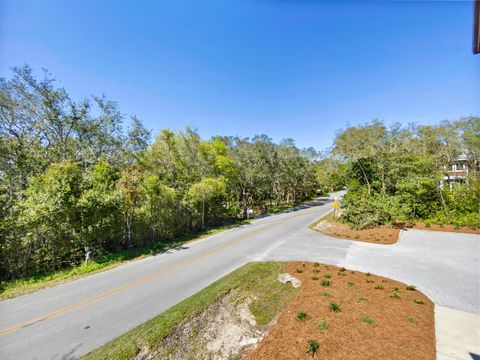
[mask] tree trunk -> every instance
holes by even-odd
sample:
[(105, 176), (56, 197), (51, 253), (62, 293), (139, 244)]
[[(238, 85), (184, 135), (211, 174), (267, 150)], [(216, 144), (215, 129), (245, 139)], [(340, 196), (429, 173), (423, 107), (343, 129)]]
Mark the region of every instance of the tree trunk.
[(365, 180), (367, 184), (368, 193), (369, 195), (371, 194), (371, 190), (370, 183), (368, 179), (368, 177), (367, 177), (362, 165), (361, 164), (360, 160), (357, 160), (357, 162), (359, 165)]
[(201, 227), (203, 231), (205, 227), (205, 202), (203, 199), (202, 203), (201, 218)]

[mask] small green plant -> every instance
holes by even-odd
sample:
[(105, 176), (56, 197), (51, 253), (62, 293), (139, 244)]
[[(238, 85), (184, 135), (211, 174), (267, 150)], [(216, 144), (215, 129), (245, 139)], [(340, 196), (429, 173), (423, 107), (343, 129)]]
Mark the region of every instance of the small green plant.
[(424, 302), (423, 300), (418, 300), (414, 299), (413, 302), (416, 304), (422, 304), (423, 306)]
[(344, 267), (342, 267), (338, 270), (341, 272), (345, 272), (346, 270), (346, 268)]
[(380, 284), (378, 284), (374, 286), (374, 289), (381, 290), (385, 288)]
[(314, 262), (313, 266), (315, 267), (319, 267), (320, 265), (320, 263), (318, 262)]
[(347, 283), (349, 287), (350, 285), (350, 287), (354, 285), (355, 284), (351, 281), (348, 281)]
[(313, 269), (312, 272), (316, 274), (320, 272), (320, 270), (318, 269)]
[(362, 322), (369, 325), (373, 325), (374, 324), (374, 320), (370, 317), (369, 316), (365, 316), (362, 318)]
[(400, 298), (399, 292), (395, 290), (392, 290), (391, 294), (390, 295), (391, 298)]
[(330, 293), (326, 292), (323, 292), (319, 295), (326, 297), (331, 297), (332, 295)]
[(309, 340), (308, 343), (308, 353), (312, 355), (313, 358), (317, 352), (319, 348), (319, 343), (315, 340)]
[(364, 275), (369, 276), (371, 276), (371, 274), (372, 273), (368, 272)]
[(426, 221), (425, 219), (424, 224), (426, 228), (430, 228), (432, 224), (431, 225), (431, 221), (427, 220)]
[(416, 286), (414, 285), (408, 285), (407, 287), (406, 285), (406, 290), (413, 291), (417, 290), (416, 289)]
[(345, 276), (347, 275), (343, 272), (338, 272), (338, 275), (341, 276)]
[(334, 312), (336, 313), (341, 312), (341, 310), (339, 306), (336, 302), (331, 302), (329, 305), (329, 309)]
[(297, 267), (295, 271), (298, 273), (303, 273), (303, 269), (298, 268)]
[(408, 322), (413, 324), (417, 323), (416, 319), (412, 316), (410, 315), (406, 317), (406, 318)]
[(332, 277), (332, 275), (328, 273), (324, 274), (323, 276), (328, 279)]
[(327, 287), (331, 285), (331, 282), (328, 280), (323, 280), (322, 279), (321, 284), (323, 287)]
[(324, 330), (328, 329), (328, 325), (325, 320), (322, 320), (318, 321), (318, 326), (320, 330)]
[(314, 280), (318, 280), (319, 278), (319, 277), (315, 275), (310, 277), (312, 278), (310, 279)]
[(369, 299), (363, 296), (359, 296), (361, 297), (358, 297), (357, 302), (358, 303), (365, 301), (366, 301)]
[(305, 320), (307, 318), (307, 314), (305, 312), (301, 311), (300, 311), (296, 313), (296, 319), (300, 320), (301, 321)]

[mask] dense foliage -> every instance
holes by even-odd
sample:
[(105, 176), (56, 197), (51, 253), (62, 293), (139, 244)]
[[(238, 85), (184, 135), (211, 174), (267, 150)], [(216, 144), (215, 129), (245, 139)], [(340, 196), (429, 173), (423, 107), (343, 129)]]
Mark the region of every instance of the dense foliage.
[(152, 143), (149, 132), (135, 116), (128, 131), (121, 130), (125, 120), (117, 104), (103, 97), (74, 101), (63, 88), (58, 88), (49, 74), (39, 81), (27, 66), (14, 69), (12, 79), (0, 79), (0, 279), (9, 279), (52, 272), (81, 262), (88, 247), (94, 257), (126, 248), (152, 246), (208, 226), (220, 224), (241, 216), (244, 208), (251, 207), (263, 212), (272, 206), (301, 201), (313, 195), (317, 187), (315, 173), (315, 150), (299, 150), (289, 138), (277, 144), (264, 135), (246, 139), (235, 137), (218, 137), (205, 141), (192, 128), (176, 133), (165, 128)]
[[(451, 122), (446, 121), (436, 125), (403, 127), (397, 124), (388, 129), (382, 122), (377, 121), (361, 126), (347, 128), (337, 134), (330, 156), (321, 165), (322, 176), (319, 180), (322, 186), (332, 187), (347, 186), (348, 192), (344, 200), (342, 220), (356, 228), (367, 228), (379, 225), (391, 225), (397, 222), (410, 222), (423, 221), (427, 223), (452, 224), (456, 226), (480, 227), (480, 117), (470, 117)], [(455, 180), (455, 174), (447, 171), (461, 158), (462, 165), (469, 169), (465, 178)], [(331, 170), (331, 163), (340, 164)]]

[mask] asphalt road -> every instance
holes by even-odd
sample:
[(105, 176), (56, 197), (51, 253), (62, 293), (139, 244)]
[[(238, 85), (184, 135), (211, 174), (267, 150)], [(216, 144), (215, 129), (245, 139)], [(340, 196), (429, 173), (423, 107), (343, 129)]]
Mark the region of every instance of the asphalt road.
[(328, 203), (257, 220), (252, 223), (189, 244), (166, 253), (131, 262), (111, 270), (18, 298), (0, 302), (0, 359), (66, 359), (75, 358), (99, 346), (151, 318), (247, 262), (266, 260), (307, 260), (318, 261), (386, 276), (415, 285), (438, 304), (465, 311), (480, 312), (479, 286), (480, 236), (472, 235), (425, 232), (412, 230), (402, 233), (399, 244), (388, 246), (333, 239), (308, 229), (308, 225), (331, 210), (332, 204)]

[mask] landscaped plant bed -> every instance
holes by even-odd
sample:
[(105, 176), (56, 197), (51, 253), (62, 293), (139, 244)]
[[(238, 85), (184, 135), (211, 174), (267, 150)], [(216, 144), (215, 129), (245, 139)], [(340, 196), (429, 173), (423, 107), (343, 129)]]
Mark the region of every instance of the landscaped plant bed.
[(396, 227), (379, 227), (371, 229), (356, 230), (347, 225), (342, 223), (336, 219), (333, 218), (333, 213), (330, 213), (315, 223), (311, 227), (312, 229), (333, 237), (344, 239), (381, 244), (393, 244), (397, 242), (399, 236), (400, 228)]
[(452, 232), (459, 233), (476, 234), (480, 235), (480, 228), (476, 228), (476, 229), (468, 227), (456, 227), (452, 225), (427, 224), (423, 223), (416, 223), (416, 224), (406, 227), (410, 227), (416, 229), (432, 231), (437, 231)]
[[(435, 359), (435, 343), (433, 303), (413, 286), (371, 274), (315, 263), (297, 263), (287, 263), (286, 270), (302, 281), (299, 294), (290, 301), (264, 339), (245, 356), (246, 360), (309, 359), (313, 358), (324, 359)], [(303, 269), (302, 273), (295, 270)]]

